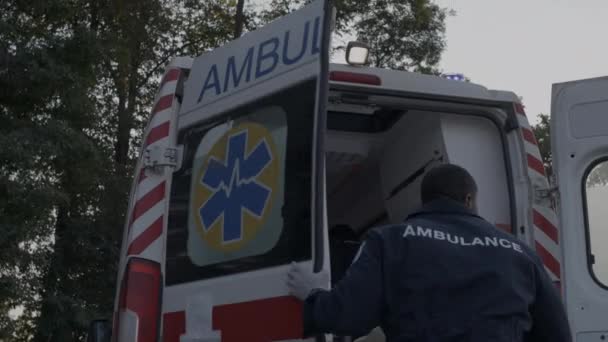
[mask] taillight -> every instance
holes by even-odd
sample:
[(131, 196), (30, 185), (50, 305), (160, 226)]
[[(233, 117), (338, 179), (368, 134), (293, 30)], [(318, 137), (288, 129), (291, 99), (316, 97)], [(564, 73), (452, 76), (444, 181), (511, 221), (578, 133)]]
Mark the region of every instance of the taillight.
[(339, 71), (332, 71), (329, 75), (329, 80), (333, 81), (364, 84), (375, 85), (381, 85), (381, 80), (378, 76), (369, 74), (349, 72)]
[(128, 263), (125, 272), (121, 285), (119, 297), (118, 310), (115, 317), (114, 324), (113, 341), (120, 342), (158, 342), (160, 323), (162, 278), (161, 274), (160, 265), (156, 262), (144, 259), (136, 258), (131, 258)]

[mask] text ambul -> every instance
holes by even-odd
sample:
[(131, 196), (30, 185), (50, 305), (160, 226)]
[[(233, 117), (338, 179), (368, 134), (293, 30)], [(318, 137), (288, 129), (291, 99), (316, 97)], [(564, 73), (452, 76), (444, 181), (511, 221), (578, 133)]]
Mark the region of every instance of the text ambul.
[(299, 34), (295, 34), (288, 30), (282, 34), (268, 39), (256, 46), (252, 46), (247, 49), (244, 57), (238, 61), (234, 55), (229, 57), (224, 69), (216, 64), (211, 65), (208, 72), (197, 102), (201, 102), (210, 90), (217, 96), (231, 89), (238, 88), (244, 77), (244, 84), (256, 80), (272, 73), (280, 65), (290, 66), (300, 62), (303, 58), (318, 54), (320, 50), (320, 16), (312, 20), (306, 21), (303, 29)]

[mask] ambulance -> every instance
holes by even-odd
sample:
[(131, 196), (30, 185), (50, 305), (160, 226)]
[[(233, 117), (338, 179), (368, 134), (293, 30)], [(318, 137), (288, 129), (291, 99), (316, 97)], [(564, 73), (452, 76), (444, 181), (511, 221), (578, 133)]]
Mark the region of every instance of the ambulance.
[[(401, 221), (420, 204), (420, 180), (430, 168), (447, 161), (467, 168), (479, 184), (479, 215), (534, 247), (563, 297), (576, 342), (603, 341), (608, 337), (608, 254), (600, 244), (605, 212), (602, 182), (592, 182), (608, 160), (608, 77), (554, 85), (552, 97), (553, 166), (557, 175), (556, 186), (549, 185), (536, 140), (518, 97), (512, 92), (491, 90), (479, 85), (446, 77), (366, 67), (366, 45), (352, 42), (346, 51), (347, 65), (329, 64), (333, 11), (326, 1), (318, 0), (232, 42), (196, 58), (176, 58), (166, 67), (145, 133), (132, 188), (120, 259), (111, 340), (121, 342), (239, 342), (302, 341), (302, 303), (289, 294), (284, 280), (291, 261), (301, 262), (317, 271), (329, 271), (336, 280), (340, 258), (350, 260), (341, 245), (355, 244), (371, 228)], [(94, 322), (88, 339), (99, 342), (108, 331), (101, 328), (103, 322)], [(312, 341), (332, 340), (331, 335), (308, 339)]]

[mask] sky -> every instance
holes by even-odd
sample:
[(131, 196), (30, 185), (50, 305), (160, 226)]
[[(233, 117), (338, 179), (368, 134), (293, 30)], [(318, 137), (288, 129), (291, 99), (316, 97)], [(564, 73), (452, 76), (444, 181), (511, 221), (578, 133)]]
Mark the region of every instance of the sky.
[(608, 31), (608, 0), (435, 0), (436, 4), (456, 10), (456, 15), (446, 19), (447, 47), (442, 56), (440, 67), (446, 72), (460, 72), (469, 77), (471, 81), (495, 90), (510, 90), (522, 97), (528, 115), (533, 124), (537, 122), (536, 114), (549, 113), (551, 100), (551, 85), (555, 83), (602, 76), (608, 76), (608, 44), (605, 36)]

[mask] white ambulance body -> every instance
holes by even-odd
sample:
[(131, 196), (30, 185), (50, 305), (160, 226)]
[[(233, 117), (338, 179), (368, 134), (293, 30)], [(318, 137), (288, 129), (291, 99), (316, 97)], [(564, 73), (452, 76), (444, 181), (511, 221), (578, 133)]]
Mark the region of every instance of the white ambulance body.
[[(608, 293), (589, 266), (590, 257), (583, 180), (608, 154), (608, 78), (560, 85), (554, 87), (553, 128), (554, 164), (559, 181), (562, 229), (558, 230), (551, 194), (536, 141), (517, 96), (511, 92), (489, 90), (479, 85), (414, 73), (328, 63), (329, 21), (323, 1), (317, 1), (233, 42), (195, 59), (177, 58), (166, 69), (147, 129), (132, 191), (119, 268), (113, 339), (120, 342), (194, 341), (253, 342), (301, 340), (301, 303), (289, 295), (284, 280), (291, 261), (305, 262), (316, 270), (330, 270), (331, 249), (328, 236), (334, 227), (349, 226), (361, 235), (374, 226), (400, 222), (421, 203), (418, 195), (421, 178), (428, 169), (444, 161), (461, 165), (470, 171), (479, 184), (479, 208), (481, 216), (525, 241), (536, 250), (564, 296), (576, 341), (598, 341), (608, 334)], [(595, 209), (595, 225), (602, 209)]]

